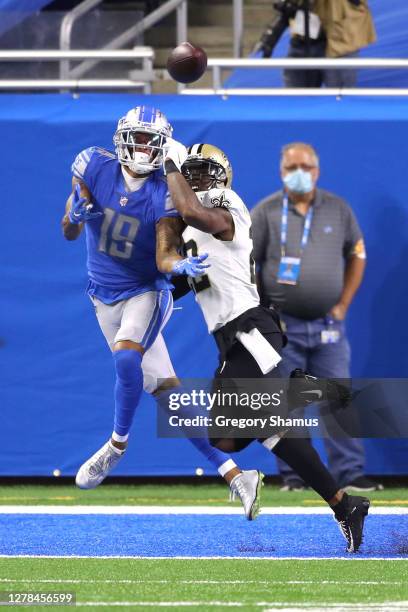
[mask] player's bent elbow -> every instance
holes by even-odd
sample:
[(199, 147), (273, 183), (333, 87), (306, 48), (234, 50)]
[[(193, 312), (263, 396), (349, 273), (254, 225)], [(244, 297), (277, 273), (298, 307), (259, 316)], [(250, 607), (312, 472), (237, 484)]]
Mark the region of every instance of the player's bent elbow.
[(78, 237), (78, 235), (73, 235), (63, 232), (63, 234), (64, 238), (68, 241), (75, 241)]
[(167, 274), (171, 273), (173, 267), (174, 261), (173, 262), (174, 256), (173, 258), (168, 255), (158, 255), (160, 256), (156, 256), (156, 265), (160, 273)]
[(195, 227), (197, 223), (199, 223), (201, 219), (199, 215), (194, 212), (188, 212), (184, 214), (183, 215), (183, 220), (186, 224), (187, 225)]
[(63, 237), (68, 241), (73, 241), (77, 239), (81, 232), (81, 227), (78, 225), (72, 225), (68, 223), (70, 222), (64, 221), (62, 223), (62, 229)]

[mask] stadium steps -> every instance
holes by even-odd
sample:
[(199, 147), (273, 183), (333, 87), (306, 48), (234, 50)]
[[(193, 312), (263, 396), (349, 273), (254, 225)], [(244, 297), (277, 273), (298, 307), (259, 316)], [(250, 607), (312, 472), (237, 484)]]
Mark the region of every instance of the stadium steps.
[[(188, 0), (188, 40), (204, 48), (209, 58), (233, 56), (233, 38), (232, 21), (233, 7), (232, 0)], [(145, 3), (141, 0), (105, 0), (102, 5), (90, 13), (75, 26), (73, 41), (73, 48), (97, 48), (102, 46), (103, 42), (119, 34), (134, 22), (138, 10), (145, 11)], [(159, 79), (153, 83), (153, 93), (171, 93), (177, 90), (177, 84), (170, 79), (165, 68), (168, 55), (176, 44), (176, 16), (174, 12), (144, 34), (138, 42), (153, 47), (156, 55), (154, 68)], [(273, 12), (271, 0), (245, 0), (244, 11), (244, 28), (243, 57), (247, 56), (260, 36), (265, 26), (271, 19)], [(59, 19), (63, 16), (63, 11), (73, 7), (80, 0), (54, 0), (44, 11), (48, 17), (48, 25), (44, 25), (45, 46), (49, 48), (58, 48)], [(13, 64), (2, 68), (2, 77), (13, 75), (18, 77), (29, 76), (36, 78), (56, 78), (58, 71), (58, 64), (49, 62), (36, 65), (25, 66)], [(99, 64), (85, 76), (89, 78), (126, 78), (134, 69), (126, 62), (105, 62)], [(33, 25), (27, 21), (19, 33), (21, 40), (21, 48), (33, 48), (44, 46), (44, 42), (39, 43), (37, 35), (33, 36)], [(211, 72), (206, 72), (200, 80), (188, 87), (209, 87), (212, 83)], [(8, 43), (4, 40), (3, 48), (15, 48), (16, 35)], [(154, 9), (158, 0), (146, 0), (149, 6), (148, 12)], [(87, 28), (93, 23), (92, 36), (87, 36)], [(230, 74), (226, 71), (222, 74), (226, 77)]]
[[(208, 27), (194, 26), (188, 28), (188, 37), (189, 41), (196, 45), (208, 48), (209, 50), (212, 46), (221, 45), (231, 50), (231, 28), (216, 25)], [(156, 49), (162, 46), (169, 47), (174, 45), (174, 30), (165, 26), (153, 28), (145, 34), (145, 44), (152, 46)]]
[[(232, 2), (226, 4), (224, 0), (212, 0), (204, 2), (199, 0), (189, 2), (188, 28), (188, 40), (194, 44), (201, 46), (206, 50), (209, 58), (222, 57), (233, 57)], [(178, 87), (172, 80), (168, 80), (165, 69), (167, 58), (175, 44), (175, 21), (174, 16), (170, 16), (145, 34), (145, 44), (150, 45), (156, 50), (155, 66), (158, 76), (165, 77), (153, 83), (153, 93), (175, 93)], [(254, 45), (258, 40), (266, 25), (274, 15), (271, 0), (245, 0), (244, 11), (244, 29), (243, 56), (247, 57)], [(212, 78), (211, 73), (207, 71), (199, 81), (188, 86), (192, 88), (205, 88), (212, 86)], [(227, 77), (230, 71), (226, 71), (222, 74)]]

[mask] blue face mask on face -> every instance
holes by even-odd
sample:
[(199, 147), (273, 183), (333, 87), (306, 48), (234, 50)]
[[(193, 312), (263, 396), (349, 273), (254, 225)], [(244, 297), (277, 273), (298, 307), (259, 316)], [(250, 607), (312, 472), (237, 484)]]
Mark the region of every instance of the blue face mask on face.
[(313, 189), (313, 181), (311, 173), (298, 168), (298, 169), (294, 171), (287, 174), (283, 179), (285, 186), (292, 192), (301, 194), (310, 193)]

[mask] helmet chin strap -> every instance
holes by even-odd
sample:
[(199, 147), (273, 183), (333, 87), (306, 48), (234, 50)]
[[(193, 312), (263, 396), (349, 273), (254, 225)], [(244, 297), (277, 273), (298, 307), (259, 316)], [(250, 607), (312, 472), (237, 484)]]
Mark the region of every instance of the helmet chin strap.
[[(218, 183), (222, 182), (221, 181), (217, 181), (217, 179), (213, 179), (211, 183), (206, 187), (202, 187), (201, 185), (201, 181), (195, 185), (194, 186), (190, 185), (193, 191), (196, 192), (203, 192), (208, 191), (215, 188), (219, 188), (219, 187)], [(221, 186), (220, 188), (222, 188), (222, 184)]]

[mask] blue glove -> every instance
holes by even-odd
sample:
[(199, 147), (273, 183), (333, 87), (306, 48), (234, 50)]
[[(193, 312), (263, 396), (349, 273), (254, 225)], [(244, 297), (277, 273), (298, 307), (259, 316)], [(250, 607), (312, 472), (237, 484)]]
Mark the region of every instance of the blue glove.
[(104, 214), (101, 212), (90, 212), (93, 206), (94, 205), (90, 204), (86, 198), (81, 198), (80, 193), (80, 186), (81, 185), (77, 184), (74, 191), (71, 202), (71, 208), (69, 212), (69, 219), (72, 224), (77, 224), (88, 221), (97, 217)]
[(185, 274), (192, 277), (202, 276), (205, 272), (205, 269), (210, 267), (210, 264), (203, 264), (202, 262), (208, 257), (208, 253), (206, 253), (201, 255), (188, 257), (179, 261), (174, 265), (172, 270), (172, 274), (178, 275)]

